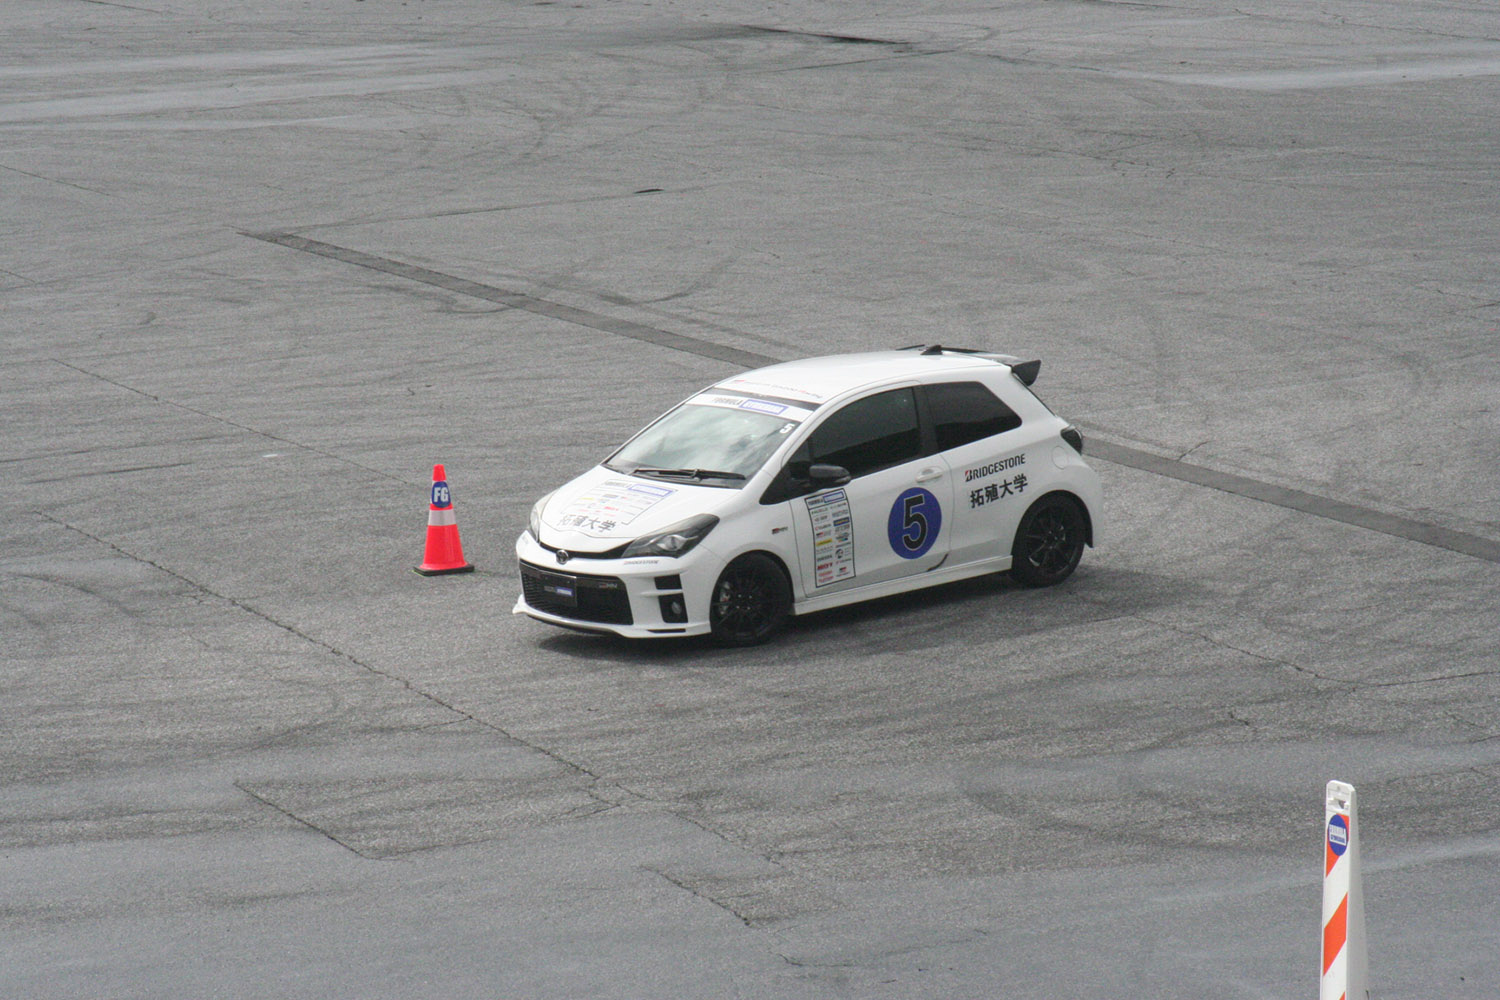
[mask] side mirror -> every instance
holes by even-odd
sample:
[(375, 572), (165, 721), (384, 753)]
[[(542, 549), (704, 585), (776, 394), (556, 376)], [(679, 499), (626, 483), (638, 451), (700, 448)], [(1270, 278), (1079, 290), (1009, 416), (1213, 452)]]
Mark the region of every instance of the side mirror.
[(813, 489), (818, 490), (840, 486), (848, 483), (852, 477), (848, 470), (841, 466), (829, 464), (816, 463), (811, 465), (808, 470), (808, 479)]

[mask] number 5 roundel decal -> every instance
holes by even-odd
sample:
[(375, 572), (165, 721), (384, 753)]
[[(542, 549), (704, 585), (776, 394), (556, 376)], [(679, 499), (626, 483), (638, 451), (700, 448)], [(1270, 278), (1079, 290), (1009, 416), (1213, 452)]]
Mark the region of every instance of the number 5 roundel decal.
[(898, 556), (908, 559), (918, 558), (928, 552), (940, 533), (942, 518), (940, 503), (932, 493), (920, 487), (913, 487), (903, 492), (896, 500), (891, 509), (888, 521), (888, 536), (892, 548)]

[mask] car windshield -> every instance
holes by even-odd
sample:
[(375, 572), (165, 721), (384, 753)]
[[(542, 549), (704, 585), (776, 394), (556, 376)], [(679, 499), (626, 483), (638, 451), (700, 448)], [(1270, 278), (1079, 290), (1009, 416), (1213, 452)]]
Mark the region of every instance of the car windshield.
[(783, 417), (741, 408), (686, 403), (665, 415), (625, 444), (603, 464), (616, 472), (649, 477), (701, 481), (710, 485), (737, 487), (756, 473), (798, 424)]

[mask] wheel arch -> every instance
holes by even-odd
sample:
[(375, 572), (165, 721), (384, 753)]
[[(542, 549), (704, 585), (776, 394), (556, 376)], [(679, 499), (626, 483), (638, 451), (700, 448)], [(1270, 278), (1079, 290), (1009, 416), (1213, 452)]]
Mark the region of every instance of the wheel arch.
[(744, 547), (733, 551), (733, 555), (726, 557), (720, 554), (722, 561), (720, 572), (739, 559), (752, 555), (759, 555), (767, 557), (777, 565), (787, 582), (794, 604), (798, 602), (800, 595), (797, 575), (793, 570), (796, 558), (795, 549), (784, 551), (775, 545), (767, 546), (762, 539), (746, 540)]
[[(747, 548), (726, 561), (710, 594), (709, 617), (710, 633), (717, 645), (734, 647), (757, 645), (770, 639), (795, 612), (797, 597), (794, 582), (783, 559), (776, 552), (758, 548)], [(779, 588), (771, 582), (779, 574)], [(747, 579), (753, 582), (748, 587), (740, 586)], [(768, 595), (767, 588), (781, 592)]]
[(1085, 530), (1085, 541), (1089, 547), (1094, 547), (1094, 526), (1092, 512), (1088, 503), (1074, 491), (1066, 488), (1057, 488), (1049, 491), (1035, 498), (1028, 507), (1026, 513), (1049, 498), (1054, 497), (1060, 497), (1072, 503), (1080, 513), (1083, 519)]
[(772, 560), (780, 570), (787, 582), (789, 590), (795, 604), (798, 594), (797, 579), (790, 571), (783, 557), (773, 549), (761, 548), (750, 548), (737, 554), (725, 564), (727, 566), (735, 561), (748, 555), (762, 555)]

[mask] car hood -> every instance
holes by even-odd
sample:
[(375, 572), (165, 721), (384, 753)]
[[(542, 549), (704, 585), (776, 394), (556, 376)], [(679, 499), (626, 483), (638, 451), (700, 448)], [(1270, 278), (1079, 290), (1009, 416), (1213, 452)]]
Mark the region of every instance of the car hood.
[(716, 513), (740, 496), (740, 491), (676, 481), (638, 478), (598, 466), (563, 486), (550, 497), (542, 512), (544, 544), (582, 552), (600, 552), (664, 529), (686, 519), (705, 513)]

